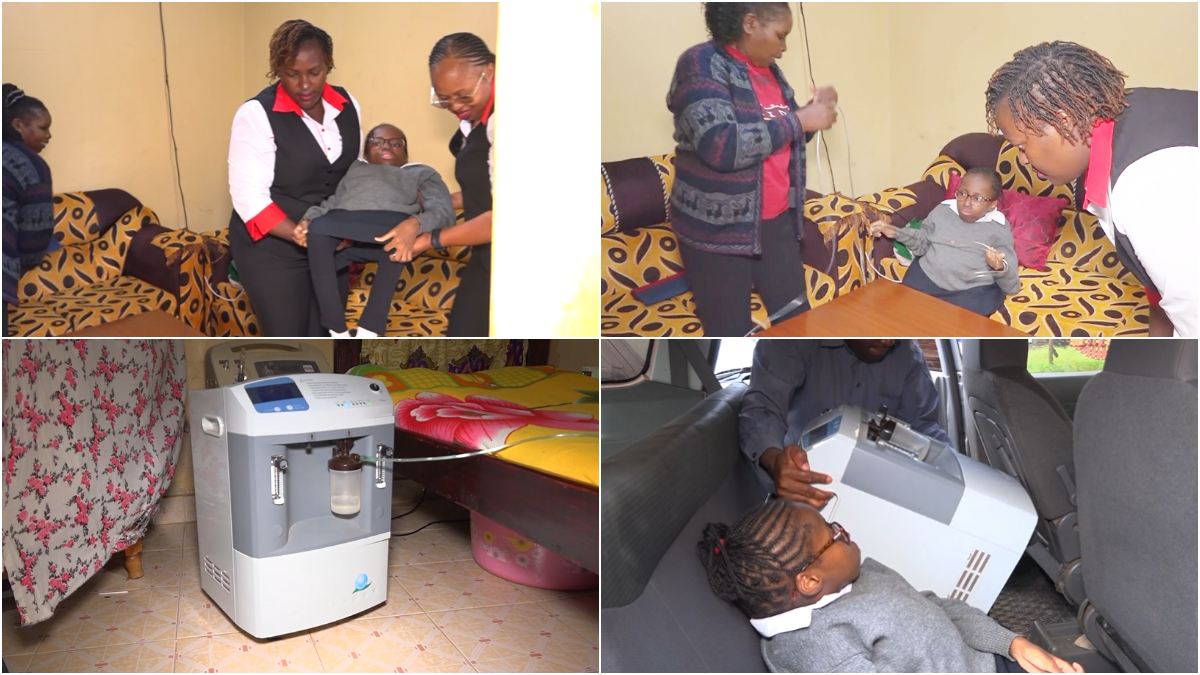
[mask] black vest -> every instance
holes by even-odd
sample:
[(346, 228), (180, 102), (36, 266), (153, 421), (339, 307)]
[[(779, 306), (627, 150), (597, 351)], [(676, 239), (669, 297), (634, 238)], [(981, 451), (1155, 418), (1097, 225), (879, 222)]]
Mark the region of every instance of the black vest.
[[(1115, 120), (1112, 149), (1111, 185), (1115, 186), (1124, 170), (1138, 160), (1154, 152), (1172, 147), (1188, 146), (1196, 147), (1198, 143), (1197, 110), (1198, 95), (1195, 91), (1149, 88), (1133, 88), (1126, 97), (1129, 107)], [(1126, 235), (1114, 229), (1116, 251), (1120, 260), (1146, 288), (1158, 292), (1134, 251)]]
[(452, 137), (449, 147), (450, 151), (456, 158), (455, 169), (455, 177), (462, 191), (463, 203), (463, 219), (469, 220), (492, 209), (491, 181), (488, 162), (491, 145), (487, 138), (486, 124), (481, 122), (471, 130), (470, 134), (464, 138), (461, 129)]
[[(357, 113), (347, 91), (339, 86), (332, 88), (347, 100), (342, 111), (335, 119), (342, 138), (342, 153), (332, 164), (299, 115), (292, 112), (277, 112), (273, 110), (279, 85), (275, 84), (267, 87), (251, 100), (257, 100), (263, 106), (274, 136), (276, 147), (273, 182), (270, 188), (271, 199), (294, 222), (298, 222), (309, 207), (317, 205), (335, 193), (337, 186), (359, 154), (360, 146), (360, 128)], [(245, 224), (234, 210), (231, 222), (231, 233), (249, 235), (245, 231)]]

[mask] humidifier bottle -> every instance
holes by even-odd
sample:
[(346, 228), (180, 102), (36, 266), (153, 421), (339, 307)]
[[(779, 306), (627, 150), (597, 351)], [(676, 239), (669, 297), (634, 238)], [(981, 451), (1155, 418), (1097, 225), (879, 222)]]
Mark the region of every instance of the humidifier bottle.
[(361, 499), (361, 475), (362, 463), (359, 455), (350, 453), (347, 448), (339, 455), (339, 448), (334, 450), (334, 456), (329, 460), (328, 465), (330, 476), (330, 507), (332, 512), (339, 515), (353, 515), (359, 512)]

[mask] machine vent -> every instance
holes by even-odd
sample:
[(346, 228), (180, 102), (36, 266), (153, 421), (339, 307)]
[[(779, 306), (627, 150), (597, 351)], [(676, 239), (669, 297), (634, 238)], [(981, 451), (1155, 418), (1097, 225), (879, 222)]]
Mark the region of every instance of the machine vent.
[(228, 592), (231, 592), (231, 587), (229, 575), (226, 571), (217, 566), (208, 556), (204, 556), (203, 561), (204, 572), (212, 578)]
[(991, 555), (976, 549), (970, 557), (962, 573), (954, 591), (950, 594), (949, 598), (967, 601), (976, 584), (981, 577), (990, 559)]

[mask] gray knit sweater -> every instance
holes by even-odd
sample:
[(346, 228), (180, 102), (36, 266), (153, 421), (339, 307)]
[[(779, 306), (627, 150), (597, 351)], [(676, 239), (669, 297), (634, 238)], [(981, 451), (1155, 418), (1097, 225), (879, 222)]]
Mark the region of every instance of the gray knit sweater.
[(448, 189), (437, 171), (427, 165), (410, 163), (400, 167), (372, 164), (362, 161), (355, 161), (339, 184), (334, 196), (307, 210), (303, 218), (312, 221), (333, 209), (396, 211), (416, 216), (420, 224), (419, 232), (423, 233), (454, 225), (455, 214)]
[(983, 612), (961, 601), (941, 598), (930, 592), (918, 592), (893, 570), (870, 558), (862, 561), (860, 576), (849, 593), (822, 608), (813, 610), (811, 625), (807, 628), (786, 632), (761, 641), (763, 658), (771, 672), (996, 672), (994, 653), (1008, 657), (1011, 644), (1017, 635), (1001, 626)]
[[(924, 221), (920, 229), (900, 228), (895, 239), (908, 246), (914, 255), (922, 257), (921, 268), (938, 287), (948, 291), (958, 291), (995, 284), (1007, 295), (1015, 294), (1021, 287), (1017, 269), (1017, 259), (1010, 227), (990, 220), (966, 224), (948, 204), (939, 204)], [(986, 263), (984, 248), (975, 242), (989, 244), (1004, 254), (1009, 267), (1003, 272), (994, 272)]]

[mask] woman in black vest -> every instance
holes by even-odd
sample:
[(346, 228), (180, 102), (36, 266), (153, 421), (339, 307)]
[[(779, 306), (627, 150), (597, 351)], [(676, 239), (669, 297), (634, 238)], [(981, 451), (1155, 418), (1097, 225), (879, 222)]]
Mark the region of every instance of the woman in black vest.
[[(456, 115), (460, 121), (460, 130), (451, 138), (450, 151), (455, 157), (455, 177), (462, 191), (451, 195), (456, 208), (461, 208), (464, 221), (451, 227), (420, 235), (414, 245), (414, 255), (429, 249), (439, 250), (452, 245), (472, 245), (471, 258), (463, 270), (449, 317), (447, 335), (453, 337), (476, 337), (489, 335), (492, 204), (491, 184), (492, 146), (495, 107), (494, 98), (495, 56), (480, 38), (470, 33), (455, 33), (444, 37), (435, 44), (429, 59), (431, 82), (431, 103)], [(395, 244), (388, 242), (384, 247), (394, 252)]]
[(305, 231), (296, 227), (306, 210), (334, 194), (336, 187), (353, 162), (361, 156), (361, 107), (345, 89), (328, 85), (325, 79), (334, 66), (332, 41), (327, 33), (303, 20), (288, 20), (271, 35), (269, 78), (279, 80), (242, 105), (234, 117), (229, 154), (229, 180), (233, 208), (229, 238), (236, 269), (265, 336), (323, 336), (305, 249)]

